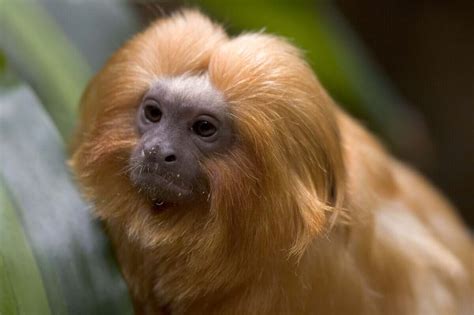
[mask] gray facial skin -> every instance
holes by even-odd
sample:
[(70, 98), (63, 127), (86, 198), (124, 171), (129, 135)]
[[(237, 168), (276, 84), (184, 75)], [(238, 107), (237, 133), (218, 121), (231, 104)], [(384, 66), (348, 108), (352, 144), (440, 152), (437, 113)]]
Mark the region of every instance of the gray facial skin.
[(233, 141), (232, 122), (222, 95), (211, 85), (206, 76), (181, 76), (158, 80), (144, 96), (137, 112), (137, 129), (140, 139), (130, 159), (130, 177), (135, 186), (156, 204), (189, 202), (208, 197), (208, 184), (200, 165), (203, 160), (213, 154), (225, 152), (231, 145)]

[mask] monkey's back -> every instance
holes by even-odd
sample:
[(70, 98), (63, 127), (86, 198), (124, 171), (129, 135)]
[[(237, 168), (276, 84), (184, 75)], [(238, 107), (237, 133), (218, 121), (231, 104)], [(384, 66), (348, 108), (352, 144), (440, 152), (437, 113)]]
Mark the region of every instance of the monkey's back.
[(457, 215), (453, 206), (429, 183), (421, 175), (389, 155), (373, 136), (343, 112), (339, 116), (346, 159), (348, 182), (347, 208), (354, 213), (354, 220), (372, 230), (361, 238), (373, 237), (369, 252), (368, 262), (364, 267), (370, 272), (367, 276), (379, 292), (391, 298), (381, 305), (384, 312), (394, 315), (393, 302), (400, 299), (407, 308), (398, 311), (417, 314), (468, 314), (474, 307), (471, 300), (473, 284), (474, 246), (467, 230)]

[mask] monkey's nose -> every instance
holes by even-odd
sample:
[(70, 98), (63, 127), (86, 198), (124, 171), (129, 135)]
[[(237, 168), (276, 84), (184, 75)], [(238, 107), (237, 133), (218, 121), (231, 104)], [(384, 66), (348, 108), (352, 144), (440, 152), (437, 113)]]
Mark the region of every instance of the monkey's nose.
[(145, 159), (150, 159), (154, 160), (156, 157), (157, 153), (159, 149), (158, 146), (145, 146), (142, 149), (141, 153), (142, 157), (147, 158)]
[(172, 149), (155, 145), (154, 146), (146, 147), (142, 149), (142, 155), (147, 159), (156, 162), (162, 162), (166, 164), (171, 164), (176, 162), (177, 161), (177, 157), (175, 153)]

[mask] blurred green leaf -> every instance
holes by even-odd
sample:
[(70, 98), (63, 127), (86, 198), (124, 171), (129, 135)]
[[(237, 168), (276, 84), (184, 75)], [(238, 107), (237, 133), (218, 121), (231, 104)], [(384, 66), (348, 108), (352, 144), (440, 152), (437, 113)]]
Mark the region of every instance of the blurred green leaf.
[(76, 110), (80, 95), (91, 72), (87, 64), (72, 46), (54, 22), (36, 1), (18, 0), (0, 0), (2, 27), (0, 36), (1, 44), (9, 59), (15, 65), (25, 65), (16, 67), (23, 70), (22, 76), (28, 77), (36, 84), (35, 88), (43, 101), (45, 106), (64, 138), (68, 139), (73, 129), (74, 125)]
[(6, 58), (4, 54), (0, 51), (0, 75), (1, 75), (5, 72), (6, 68)]
[(102, 67), (111, 54), (123, 44), (125, 40), (131, 38), (134, 34), (140, 30), (140, 24), (137, 17), (131, 9), (131, 5), (128, 0), (89, 1), (79, 0), (35, 0), (47, 11), (49, 19), (53, 20), (70, 43), (91, 67), (95, 71)]
[(17, 212), (10, 198), (3, 179), (0, 176), (0, 314), (10, 315), (13, 314), (41, 314), (47, 315), (51, 313), (39, 270), (21, 223), (17, 216)]
[[(0, 311), (1, 315), (29, 314), (132, 314), (132, 308), (127, 288), (117, 267), (107, 240), (98, 223), (90, 217), (89, 206), (81, 200), (64, 164), (65, 159), (63, 143), (68, 141), (74, 126), (79, 98), (91, 71), (81, 52), (86, 53), (94, 68), (98, 67), (136, 27), (131, 13), (127, 11), (123, 1), (89, 2), (80, 3), (57, 0), (0, 0), (0, 45), (3, 52), (0, 57), (0, 107), (0, 173), (8, 190), (8, 199), (14, 201), (17, 206), (8, 213), (18, 218), (14, 226), (10, 217), (8, 223), (11, 228), (0, 230), (2, 240), (16, 240), (7, 247), (0, 247)], [(42, 283), (30, 287), (25, 293), (33, 295), (27, 301), (22, 292), (25, 282), (8, 280), (12, 271), (30, 273), (34, 265)], [(30, 262), (26, 265), (18, 264), (13, 268), (10, 262), (26, 255), (21, 252), (22, 246), (30, 249)], [(11, 68), (23, 79), (30, 83), (42, 102), (38, 101), (31, 89), (19, 83)], [(11, 210), (6, 199), (0, 199), (0, 207)], [(47, 311), (41, 306), (41, 298), (46, 301)], [(23, 240), (19, 238), (15, 229), (23, 232)], [(78, 41), (80, 50), (74, 46)], [(50, 117), (42, 109), (47, 109)], [(54, 11), (54, 18), (49, 10)]]
[[(13, 239), (17, 230), (22, 229), (27, 239), (15, 237), (16, 243), (11, 243), (8, 247), (0, 246), (3, 263), (16, 259), (16, 250), (28, 245), (31, 249), (42, 279), (43, 289), (36, 287), (39, 296), (45, 291), (52, 314), (132, 314), (127, 288), (118, 271), (106, 238), (97, 222), (91, 219), (88, 205), (82, 201), (79, 194), (69, 176), (66, 166), (62, 140), (48, 116), (30, 89), (25, 86), (21, 86), (0, 94), (0, 173), (8, 189), (10, 200), (14, 201), (18, 223), (9, 229), (1, 229), (2, 242), (6, 239)], [(10, 292), (16, 296), (24, 284), (20, 282), (12, 282)], [(17, 312), (6, 314), (43, 314), (42, 312), (25, 313), (19, 308)], [(2, 199), (1, 208), (12, 209)], [(30, 263), (25, 266), (25, 272), (32, 268)], [(17, 266), (17, 271), (21, 270), (22, 266)]]

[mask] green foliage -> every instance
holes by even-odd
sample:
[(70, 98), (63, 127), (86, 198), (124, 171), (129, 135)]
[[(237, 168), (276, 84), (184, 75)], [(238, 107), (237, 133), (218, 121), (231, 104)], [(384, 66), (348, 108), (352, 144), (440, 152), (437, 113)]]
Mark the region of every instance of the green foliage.
[(76, 114), (80, 96), (94, 69), (101, 65), (112, 52), (138, 29), (138, 23), (124, 0), (99, 1), (27, 0), (0, 0), (0, 17), (1, 21), (0, 36), (0, 47), (17, 73), (34, 88), (64, 139), (68, 141), (74, 128)]
[(0, 269), (0, 314), (10, 315), (11, 314), (39, 314), (46, 315), (51, 314), (49, 307), (40, 272), (37, 265), (27, 238), (19, 219), (17, 216), (18, 213), (9, 197), (4, 180), (0, 177)]
[[(18, 86), (0, 94), (1, 111), (0, 116), (0, 146), (4, 151), (0, 156), (0, 174), (8, 188), (8, 196), (15, 207), (11, 207), (4, 197), (0, 202), (3, 211), (10, 209), (1, 219), (0, 228), (0, 255), (3, 261), (0, 273), (14, 279), (4, 284), (10, 295), (0, 295), (0, 307), (11, 309), (12, 303), (5, 299), (13, 296), (19, 305), (15, 312), (6, 314), (36, 314), (22, 311), (32, 305), (23, 305), (24, 298), (22, 294), (25, 286), (31, 286), (24, 294), (37, 289), (39, 298), (45, 292), (51, 313), (58, 314), (131, 314), (131, 306), (126, 286), (118, 270), (106, 238), (97, 222), (91, 220), (88, 205), (82, 201), (68, 173), (61, 136), (31, 90), (25, 86)], [(36, 269), (41, 277), (41, 282), (34, 281), (34, 277), (22, 278), (21, 269), (25, 268), (25, 275), (33, 274), (31, 270)], [(42, 299), (27, 302), (41, 303)]]
[[(132, 308), (127, 289), (116, 264), (106, 238), (98, 222), (91, 219), (88, 205), (82, 201), (65, 165), (64, 143), (70, 136), (73, 129), (80, 95), (91, 72), (90, 68), (59, 26), (38, 1), (12, 0), (0, 0), (2, 25), (0, 37), (1, 52), (0, 59), (0, 258), (0, 315), (26, 314), (132, 314)], [(31, 85), (41, 100), (40, 102), (24, 81)]]
[(10, 55), (12, 60), (29, 80), (35, 82), (35, 88), (43, 101), (45, 106), (61, 133), (66, 140), (70, 136), (74, 126), (76, 108), (81, 93), (90, 74), (88, 65), (71, 45), (59, 28), (38, 3), (34, 1), (18, 0), (0, 0), (0, 5), (2, 9), (2, 45), (5, 50), (16, 52)]

